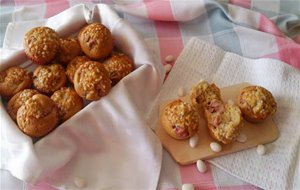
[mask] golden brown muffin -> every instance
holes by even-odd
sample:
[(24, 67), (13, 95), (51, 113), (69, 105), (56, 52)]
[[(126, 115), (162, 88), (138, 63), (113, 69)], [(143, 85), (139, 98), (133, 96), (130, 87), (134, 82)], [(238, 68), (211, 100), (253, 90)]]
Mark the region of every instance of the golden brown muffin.
[(0, 94), (3, 98), (8, 99), (10, 98), (20, 91), (24, 89), (29, 88), (32, 86), (32, 73), (25, 70), (25, 69), (18, 66), (13, 66), (1, 72), (0, 73)]
[(197, 85), (193, 86), (190, 91), (190, 97), (192, 105), (198, 108), (198, 111), (204, 112), (204, 108), (205, 110), (213, 99), (220, 100), (221, 100), (220, 89), (214, 84), (209, 84), (208, 82), (204, 81), (200, 81)]
[(161, 116), (161, 123), (166, 132), (172, 137), (176, 139), (186, 139), (197, 133), (199, 126), (199, 115), (198, 113), (192, 105), (179, 99), (175, 100), (170, 103), (166, 105)]
[(107, 57), (112, 51), (113, 47), (113, 40), (112, 35), (108, 28), (107, 28), (103, 25), (99, 23), (93, 23), (88, 25), (81, 29), (78, 35), (78, 39), (82, 50), (86, 55), (92, 59), (99, 59)]
[(37, 67), (33, 74), (33, 83), (35, 88), (39, 91), (46, 94), (49, 94), (54, 92), (60, 88), (66, 85), (66, 81), (67, 81), (64, 68), (60, 64), (54, 63), (50, 65), (46, 65)]
[(197, 107), (201, 114), (203, 114), (206, 120), (209, 133), (214, 139), (225, 144), (229, 144), (235, 140), (239, 134), (240, 128), (242, 125), (242, 119), (241, 112), (238, 106), (226, 104), (222, 101), (221, 96), (220, 89), (214, 84), (210, 84), (205, 81), (201, 81), (191, 89), (190, 94), (191, 101), (194, 106)]
[(48, 27), (37, 27), (32, 29), (25, 34), (24, 42), (23, 43), (25, 52), (28, 58), (34, 62), (35, 63), (42, 65), (50, 63), (55, 57), (58, 51), (59, 47), (59, 37), (57, 33), (52, 29)]
[(84, 104), (83, 105), (83, 100), (76, 92), (73, 88), (63, 87), (62, 88), (54, 92), (51, 98), (56, 104), (59, 110), (59, 115), (61, 119), (61, 121), (65, 121), (71, 117), (76, 113), (83, 108)]
[(264, 120), (268, 117), (272, 115), (276, 112), (277, 106), (276, 102), (272, 94), (266, 89), (262, 87), (258, 86), (248, 86), (241, 91), (237, 99), (237, 103), (241, 110), (245, 119), (252, 122), (260, 122)]
[(7, 110), (12, 119), (16, 121), (17, 113), (18, 109), (23, 105), (24, 105), (26, 101), (34, 95), (40, 93), (36, 90), (32, 89), (24, 89), (13, 96), (9, 101), (7, 105)]
[(75, 38), (60, 38), (59, 41), (59, 49), (57, 57), (57, 61), (64, 64), (68, 64), (71, 60), (78, 56), (82, 54), (82, 51), (79, 43), (77, 39)]
[(90, 59), (86, 56), (78, 56), (76, 57), (70, 61), (68, 65), (67, 66), (66, 70), (66, 74), (69, 80), (69, 81), (73, 83), (74, 79), (74, 76), (76, 71), (79, 67), (82, 64), (88, 61), (90, 61)]
[(211, 101), (211, 102), (207, 109), (205, 109), (205, 118), (207, 123), (208, 129), (210, 136), (216, 140), (225, 144), (228, 144), (235, 141), (239, 134), (243, 119), (242, 118), (241, 112), (238, 106), (230, 104), (223, 104), (223, 102), (215, 99)]
[(132, 59), (128, 56), (126, 54), (120, 53), (114, 53), (112, 56), (104, 61), (104, 65), (109, 74), (110, 79), (112, 80), (112, 84), (114, 85), (124, 77), (130, 73), (134, 68), (134, 64)]
[(58, 109), (55, 103), (48, 97), (44, 95), (40, 94), (36, 94), (27, 100), (24, 105), (20, 107), (17, 113), (17, 122), (19, 127), (21, 131), (28, 135), (32, 137), (41, 137), (47, 134), (55, 128), (58, 124), (59, 120), (59, 116)]
[(102, 64), (98, 62), (92, 61), (88, 61), (83, 64), (76, 70), (74, 78), (74, 87), (79, 96), (87, 100), (98, 100), (102, 97), (108, 94), (111, 88), (111, 81), (106, 70)]

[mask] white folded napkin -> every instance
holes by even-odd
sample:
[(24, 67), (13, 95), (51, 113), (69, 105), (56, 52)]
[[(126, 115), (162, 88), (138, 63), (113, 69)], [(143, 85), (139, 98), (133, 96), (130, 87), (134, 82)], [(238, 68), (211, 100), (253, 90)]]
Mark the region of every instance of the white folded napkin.
[(4, 42), (4, 47), (1, 51), (1, 58), (0, 71), (12, 65), (27, 64), (25, 55), (22, 50), (22, 44), (25, 33), (32, 27), (44, 25), (54, 28), (62, 36), (68, 36), (75, 33), (88, 22), (100, 21), (111, 30), (117, 47), (133, 57), (136, 69), (113, 87), (109, 94), (98, 101), (92, 102), (70, 119), (65, 122), (48, 135), (34, 144), (31, 138), (22, 133), (8, 115), (2, 102), (0, 107), (1, 139), (1, 169), (9, 170), (16, 178), (32, 183), (42, 180), (59, 188), (68, 189), (77, 189), (73, 181), (77, 176), (86, 182), (86, 189), (99, 189), (103, 188), (114, 189), (156, 189), (161, 168), (162, 150), (160, 142), (145, 122), (145, 116), (154, 99), (158, 94), (164, 78), (164, 73), (162, 67), (159, 63), (154, 63), (143, 41), (127, 23), (118, 17), (116, 13), (107, 6), (98, 4), (91, 13), (82, 5), (73, 7), (51, 18), (45, 20), (10, 23), (7, 30)]
[[(201, 78), (211, 82), (215, 82), (218, 86), (222, 87), (243, 82), (248, 82), (252, 84), (264, 86), (272, 92), (278, 104), (278, 109), (273, 119), (280, 132), (280, 137), (274, 142), (267, 145), (267, 154), (263, 156), (258, 155), (255, 148), (224, 156), (210, 160), (211, 163), (224, 170), (230, 174), (264, 189), (300, 189), (300, 121), (300, 72), (287, 64), (277, 60), (271, 59), (248, 59), (232, 53), (224, 51), (218, 47), (193, 37), (188, 43), (178, 58), (175, 65), (169, 75), (163, 86), (155, 106), (148, 119), (153, 123), (152, 127), (155, 128), (155, 121), (158, 117), (158, 107), (160, 102), (177, 97), (178, 88), (183, 88), (187, 93), (191, 86), (197, 83)], [(172, 167), (168, 167), (170, 171), (165, 173), (171, 173)], [(169, 163), (163, 163), (164, 165)]]

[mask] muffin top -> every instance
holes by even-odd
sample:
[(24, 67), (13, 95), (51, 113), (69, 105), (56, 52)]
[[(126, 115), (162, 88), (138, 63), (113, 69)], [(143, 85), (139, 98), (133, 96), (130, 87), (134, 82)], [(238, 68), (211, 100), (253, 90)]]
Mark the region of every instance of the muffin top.
[(7, 110), (9, 114), (13, 120), (16, 120), (17, 112), (20, 107), (25, 104), (26, 101), (34, 95), (40, 93), (36, 90), (32, 89), (24, 89), (13, 96), (9, 101), (7, 105)]
[(77, 93), (83, 98), (87, 100), (97, 100), (101, 98), (103, 96), (107, 95), (111, 88), (111, 80), (109, 79), (107, 71), (101, 63), (93, 61), (88, 61), (81, 65), (80, 66), (76, 71), (74, 78), (74, 86)]
[(76, 71), (79, 67), (82, 64), (88, 61), (90, 61), (90, 59), (86, 56), (78, 56), (76, 57), (70, 61), (68, 65), (67, 64), (66, 72), (67, 78), (68, 76), (69, 81), (73, 83), (74, 81), (74, 76)]
[(57, 57), (57, 61), (64, 64), (67, 64), (73, 59), (77, 56), (81, 55), (82, 53), (82, 51), (78, 41), (76, 38), (71, 38), (72, 37), (68, 38), (60, 38), (59, 41), (59, 49)]
[(37, 27), (32, 29), (25, 34), (24, 42), (23, 43), (26, 55), (27, 55), (29, 59), (38, 64), (44, 65), (50, 63), (55, 57), (58, 51), (59, 47), (59, 37), (57, 33), (52, 29), (48, 27)]
[(62, 121), (66, 121), (68, 119), (76, 113), (83, 108), (84, 104), (82, 99), (76, 92), (73, 88), (63, 87), (56, 91), (55, 91), (51, 97), (51, 98), (56, 104), (59, 110), (59, 114)]
[(120, 53), (114, 53), (112, 56), (104, 61), (104, 65), (106, 69), (108, 72), (109, 76), (113, 83), (114, 84), (116, 83), (131, 72), (134, 68), (134, 64), (132, 59), (128, 56), (126, 54)]
[(18, 66), (13, 66), (1, 72), (0, 73), (0, 95), (7, 99), (11, 98), (14, 95), (20, 91), (27, 88), (30, 88), (32, 84), (32, 73), (27, 71), (24, 69)]
[(255, 119), (262, 120), (275, 113), (277, 108), (277, 105), (275, 100), (272, 94), (266, 89), (260, 86), (248, 86), (242, 90), (238, 98), (238, 104), (244, 115), (253, 119)]
[(58, 109), (54, 102), (48, 97), (44, 95), (40, 94), (36, 94), (27, 100), (24, 105), (20, 107), (17, 113), (17, 119), (18, 127), (26, 134), (32, 137), (40, 137), (45, 135), (55, 128), (57, 125), (59, 120), (58, 113)]
[(33, 74), (33, 79), (34, 87), (39, 91), (46, 94), (51, 93), (52, 93), (60, 88), (60, 87), (65, 86), (66, 82), (66, 77), (64, 69), (61, 64), (54, 63), (50, 65), (46, 65), (37, 67)]
[(191, 130), (192, 131), (198, 130), (199, 122), (199, 117), (198, 113), (191, 104), (190, 104), (179, 99), (169, 103), (166, 107), (165, 106), (164, 113), (174, 129), (177, 135), (181, 136), (190, 135), (185, 133)]
[(81, 47), (83, 51), (86, 55), (92, 59), (99, 59), (107, 57), (112, 51), (113, 47), (113, 40), (112, 35), (108, 28), (107, 28), (103, 25), (99, 23), (92, 23), (81, 29), (78, 35), (78, 39)]

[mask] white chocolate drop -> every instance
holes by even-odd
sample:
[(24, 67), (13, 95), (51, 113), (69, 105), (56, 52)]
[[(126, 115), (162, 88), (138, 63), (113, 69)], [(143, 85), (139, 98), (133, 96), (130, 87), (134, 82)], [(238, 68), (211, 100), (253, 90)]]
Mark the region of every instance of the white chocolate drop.
[(193, 135), (189, 140), (189, 145), (193, 148), (195, 148), (198, 144), (199, 137), (197, 133)]
[(256, 150), (259, 155), (264, 155), (266, 152), (266, 147), (265, 146), (260, 144), (261, 145), (258, 145)]
[(178, 91), (177, 93), (179, 97), (183, 97), (184, 95), (184, 91), (182, 87), (180, 87), (179, 86)]
[(183, 184), (182, 186), (182, 190), (194, 190), (195, 188), (193, 184)]
[(175, 61), (174, 60), (174, 59), (173, 55), (168, 55), (165, 57), (165, 61), (168, 63)]
[(214, 152), (220, 152), (222, 149), (222, 147), (219, 143), (215, 142), (211, 142), (210, 145), (211, 150)]
[(247, 141), (247, 137), (244, 133), (240, 133), (236, 140), (239, 142), (243, 143)]
[(196, 163), (198, 171), (201, 173), (205, 173), (207, 171), (207, 167), (204, 161), (200, 160), (197, 160), (197, 163)]
[(166, 73), (170, 72), (170, 71), (172, 67), (170, 64), (165, 64), (164, 67)]
[(79, 177), (74, 177), (73, 181), (74, 183), (77, 187), (82, 188), (86, 187), (86, 182), (83, 178)]

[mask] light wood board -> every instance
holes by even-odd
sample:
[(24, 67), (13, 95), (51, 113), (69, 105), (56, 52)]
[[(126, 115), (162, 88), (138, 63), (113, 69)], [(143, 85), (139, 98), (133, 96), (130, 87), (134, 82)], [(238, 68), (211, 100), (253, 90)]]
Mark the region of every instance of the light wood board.
[[(165, 149), (169, 152), (176, 162), (180, 164), (185, 165), (190, 164), (195, 162), (199, 159), (203, 160), (216, 157), (240, 151), (254, 147), (260, 144), (264, 144), (269, 143), (274, 141), (278, 138), (279, 134), (278, 128), (275, 125), (272, 118), (267, 118), (264, 122), (260, 123), (251, 123), (244, 120), (244, 125), (241, 129), (241, 133), (245, 133), (248, 139), (245, 143), (236, 142), (226, 145), (222, 144), (222, 151), (217, 153), (213, 152), (210, 148), (210, 143), (214, 141), (210, 136), (208, 132), (206, 124), (204, 118), (200, 117), (200, 124), (198, 133), (199, 137), (198, 145), (194, 148), (190, 147), (189, 143), (189, 139), (185, 140), (177, 140), (169, 136), (162, 127), (160, 118), (155, 130), (156, 134), (161, 141)], [(241, 89), (245, 87), (251, 85), (247, 83), (242, 83), (235, 85), (226, 87), (221, 89), (221, 95), (224, 102), (226, 102), (230, 99), (235, 102), (237, 96)], [(159, 117), (161, 117), (161, 113), (166, 104), (172, 101), (162, 102), (159, 112)], [(190, 101), (188, 97), (181, 98), (186, 101)]]

